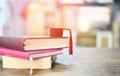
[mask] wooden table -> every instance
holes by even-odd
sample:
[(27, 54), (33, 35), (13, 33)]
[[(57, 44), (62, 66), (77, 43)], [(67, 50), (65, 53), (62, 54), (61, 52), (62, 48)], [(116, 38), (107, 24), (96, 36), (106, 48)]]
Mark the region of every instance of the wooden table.
[[(64, 51), (64, 54), (57, 57), (57, 60), (55, 65), (54, 68), (45, 70), (34, 70), (34, 74), (31, 76), (120, 76), (120, 49), (107, 49), (103, 48), (105, 49), (89, 48), (77, 48), (74, 50), (74, 54), (73, 56), (69, 56), (66, 49), (66, 51)], [(1, 65), (0, 72), (0, 76), (29, 76), (29, 70), (24, 70), (8, 69), (3, 69), (2, 67), (2, 63)]]

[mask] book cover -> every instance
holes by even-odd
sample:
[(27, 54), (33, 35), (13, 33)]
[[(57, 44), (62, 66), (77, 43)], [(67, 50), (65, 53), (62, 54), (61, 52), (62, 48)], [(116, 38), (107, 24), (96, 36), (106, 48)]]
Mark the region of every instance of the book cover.
[(51, 56), (62, 54), (62, 52), (61, 48), (57, 49), (41, 50), (35, 51), (33, 51), (25, 52), (17, 50), (10, 49), (6, 48), (0, 47), (0, 55), (7, 56), (15, 57), (20, 58), (27, 59), (34, 58), (32, 59), (42, 58), (46, 57)]
[(43, 36), (0, 36), (0, 47), (3, 47), (17, 50), (24, 51), (38, 50), (49, 49), (58, 48), (62, 48), (69, 47), (69, 41), (68, 37), (57, 37)]

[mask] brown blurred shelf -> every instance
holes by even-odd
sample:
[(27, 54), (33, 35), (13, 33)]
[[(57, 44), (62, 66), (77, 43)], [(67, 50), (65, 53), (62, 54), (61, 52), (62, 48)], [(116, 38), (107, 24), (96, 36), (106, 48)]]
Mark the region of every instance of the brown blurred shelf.
[(94, 47), (96, 47), (96, 34), (94, 33), (78, 33), (77, 38), (77, 45), (80, 46)]

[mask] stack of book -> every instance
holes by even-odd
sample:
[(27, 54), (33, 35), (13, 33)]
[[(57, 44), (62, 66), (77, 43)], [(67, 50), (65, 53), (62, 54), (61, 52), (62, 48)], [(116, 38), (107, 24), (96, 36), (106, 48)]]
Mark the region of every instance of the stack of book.
[[(62, 54), (62, 49), (65, 48), (69, 48), (69, 53), (72, 54), (72, 43), (71, 30), (70, 32), (70, 36), (68, 37), (63, 37), (63, 30), (65, 29), (55, 28), (51, 28), (50, 31), (50, 35), (48, 36), (0, 36), (0, 55), (2, 55), (3, 64), (3, 68), (10, 68), (31, 69), (30, 73), (32, 73), (32, 69), (42, 69), (51, 68), (51, 63), (50, 65), (51, 61), (50, 60), (51, 56), (55, 56), (61, 54)], [(45, 58), (43, 59), (45, 60), (43, 64), (42, 62), (41, 58)], [(44, 67), (43, 65), (44, 64)]]

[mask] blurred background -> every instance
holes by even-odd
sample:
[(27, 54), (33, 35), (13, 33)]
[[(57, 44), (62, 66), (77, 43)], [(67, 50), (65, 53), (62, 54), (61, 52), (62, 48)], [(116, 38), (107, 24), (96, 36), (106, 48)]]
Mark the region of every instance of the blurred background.
[(51, 27), (55, 27), (68, 28), (72, 30), (73, 36), (73, 43), (74, 47), (86, 47), (105, 48), (119, 48), (120, 46), (120, 1), (118, 0), (0, 0), (0, 22), (0, 35), (47, 35), (49, 32), (49, 28)]

